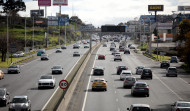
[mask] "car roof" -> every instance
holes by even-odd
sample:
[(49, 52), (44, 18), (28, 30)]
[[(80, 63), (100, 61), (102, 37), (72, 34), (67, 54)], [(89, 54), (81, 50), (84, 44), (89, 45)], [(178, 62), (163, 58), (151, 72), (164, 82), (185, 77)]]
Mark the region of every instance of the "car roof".
[(0, 90), (8, 90), (5, 88), (0, 88)]
[(61, 67), (61, 65), (60, 65), (55, 65), (52, 67), (58, 67), (56, 66)]
[(145, 82), (137, 82), (134, 84), (148, 84)]
[(103, 67), (101, 66), (95, 66), (94, 69), (103, 69)]
[(135, 78), (137, 77), (131, 76), (127, 76), (124, 78)]
[(27, 98), (27, 96), (23, 95), (25, 96), (14, 96), (14, 98)]
[(190, 102), (184, 101), (175, 101), (178, 103), (190, 103)]
[(132, 104), (133, 107), (150, 107), (150, 105), (146, 104)]
[(146, 69), (150, 69), (151, 71), (151, 68), (143, 68)]
[(170, 68), (177, 68), (175, 67), (167, 67)]
[(122, 70), (122, 74), (123, 72), (127, 73), (131, 73), (131, 70)]
[(93, 80), (106, 80), (103, 78), (96, 78)]
[(47, 75), (43, 74), (45, 75), (40, 75), (43, 76), (54, 76), (52, 75)]

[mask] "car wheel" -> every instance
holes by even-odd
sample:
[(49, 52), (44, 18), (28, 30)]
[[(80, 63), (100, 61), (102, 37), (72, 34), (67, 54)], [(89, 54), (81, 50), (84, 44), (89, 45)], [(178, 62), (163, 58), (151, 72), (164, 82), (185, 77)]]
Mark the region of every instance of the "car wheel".
[(147, 97), (149, 97), (149, 94), (147, 94)]
[(92, 88), (92, 91), (94, 91), (94, 88)]
[(178, 77), (178, 75), (175, 76)]
[(107, 91), (107, 88), (104, 90)]
[(150, 78), (153, 79), (153, 77)]
[(167, 73), (166, 76), (167, 77), (168, 77)]
[(115, 59), (114, 60), (115, 62)]

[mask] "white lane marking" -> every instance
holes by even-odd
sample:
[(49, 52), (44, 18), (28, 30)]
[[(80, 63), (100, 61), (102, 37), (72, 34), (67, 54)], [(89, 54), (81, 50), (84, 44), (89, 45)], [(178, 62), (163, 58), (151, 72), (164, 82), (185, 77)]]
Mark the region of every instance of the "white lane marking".
[[(47, 102), (46, 103), (41, 110), (42, 111), (44, 111), (45, 108), (53, 97), (59, 88), (59, 86), (57, 86), (56, 90), (54, 92)], [(75, 64), (71, 69), (69, 72), (69, 74), (68, 72), (64, 79), (65, 80), (70, 73), (76, 65), (81, 58), (83, 56), (80, 56), (80, 57)]]
[(118, 108), (118, 111), (120, 111), (120, 108)]
[[(89, 85), (90, 85), (90, 81), (92, 76), (90, 75), (88, 83), (86, 90), (84, 99), (82, 109), (82, 111), (84, 111), (85, 105), (86, 105), (86, 101), (88, 93)], [(95, 65), (96, 60), (97, 56), (97, 53), (95, 57), (94, 59), (93, 68)], [(94, 73), (93, 72), (93, 69), (92, 69), (90, 74)], [(98, 48), (98, 51), (97, 52), (100, 50)]]
[(117, 97), (116, 102), (118, 102), (118, 98)]
[(184, 100), (175, 92), (168, 86), (157, 76), (154, 74), (154, 76), (156, 76), (159, 81), (167, 88), (175, 95), (176, 95), (177, 98), (181, 100)]
[(117, 93), (115, 90), (115, 95)]
[(179, 77), (182, 81), (188, 84), (189, 84), (189, 83), (180, 77)]

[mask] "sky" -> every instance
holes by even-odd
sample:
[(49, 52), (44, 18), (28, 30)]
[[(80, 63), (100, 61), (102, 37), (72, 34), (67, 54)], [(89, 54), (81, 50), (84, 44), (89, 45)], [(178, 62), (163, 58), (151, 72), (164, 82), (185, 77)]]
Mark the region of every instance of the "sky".
[[(84, 23), (88, 24), (92, 24), (97, 27), (101, 27), (101, 25), (110, 24), (114, 24), (116, 25), (122, 22), (126, 22), (130, 20), (134, 20), (135, 17), (139, 18), (141, 14), (142, 15), (148, 15), (152, 13), (148, 13), (148, 5), (164, 5), (164, 11), (162, 12), (158, 12), (158, 14), (172, 14), (172, 11), (177, 11), (177, 7), (180, 6), (190, 6), (190, 0), (68, 0), (68, 6), (62, 6), (61, 9), (61, 13), (64, 14), (69, 14), (69, 17), (74, 16), (78, 16)], [(37, 1), (28, 0), (24, 0), (24, 1), (26, 5), (26, 11), (24, 12), (20, 12), (18, 13), (22, 16), (30, 16), (30, 10), (32, 10), (39, 9)], [(47, 16), (55, 16), (59, 11), (59, 6), (52, 6), (54, 5), (47, 7)], [(46, 9), (43, 7), (41, 7), (41, 9)], [(190, 13), (190, 12), (186, 12), (186, 13)], [(180, 12), (175, 12), (178, 13)]]

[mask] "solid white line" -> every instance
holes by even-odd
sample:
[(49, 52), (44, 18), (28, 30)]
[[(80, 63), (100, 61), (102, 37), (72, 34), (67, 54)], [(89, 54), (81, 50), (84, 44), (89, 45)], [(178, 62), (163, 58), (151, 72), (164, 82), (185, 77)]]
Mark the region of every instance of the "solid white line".
[[(86, 90), (84, 99), (83, 104), (82, 111), (84, 111), (85, 105), (86, 105), (86, 101), (88, 93), (89, 85), (90, 85), (90, 81), (92, 76), (90, 75), (88, 83)], [(94, 60), (93, 67), (94, 67), (96, 61), (97, 55), (97, 53)], [(94, 73), (93, 72), (93, 69), (92, 69), (90, 74)], [(99, 49), (98, 48), (98, 50), (99, 50)], [(98, 52), (98, 51), (97, 50), (97, 52)]]
[(188, 84), (190, 84), (188, 82), (183, 79), (179, 77), (182, 81)]
[(175, 95), (176, 95), (177, 98), (181, 100), (184, 100), (175, 92), (168, 86), (158, 77), (154, 74), (154, 76), (156, 76), (159, 81), (167, 88)]
[[(44, 111), (45, 108), (53, 97), (59, 88), (59, 86), (57, 86), (56, 90), (54, 92), (47, 102), (46, 103), (41, 110), (42, 111)], [(71, 69), (69, 72), (69, 74), (68, 72), (64, 79), (65, 80), (70, 73), (76, 65), (81, 58), (81, 55), (80, 57), (75, 64)]]

